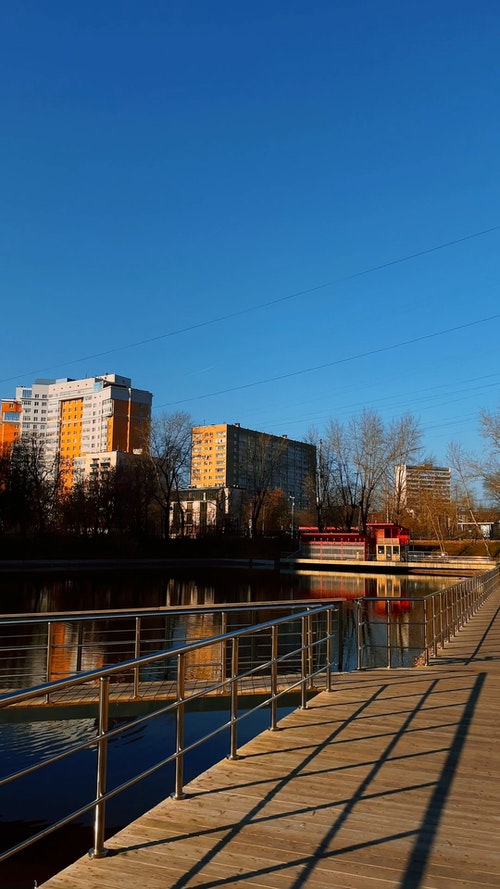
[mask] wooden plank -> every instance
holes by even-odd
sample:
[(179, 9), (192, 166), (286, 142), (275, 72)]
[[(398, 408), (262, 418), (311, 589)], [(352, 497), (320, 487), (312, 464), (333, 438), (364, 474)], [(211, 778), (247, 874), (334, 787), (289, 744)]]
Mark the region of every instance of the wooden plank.
[(424, 889), (487, 889), (500, 886), (500, 867), (498, 797), (500, 777), (500, 729), (496, 720), (500, 682), (500, 593), (494, 595), (427, 668), (393, 671), (381, 670), (336, 677), (332, 694), (321, 693), (311, 701), (307, 710), (298, 710), (283, 719), (277, 732), (266, 731), (242, 748), (238, 761), (224, 760), (188, 784), (185, 800), (167, 799), (106, 842), (111, 855), (95, 862), (85, 857), (44, 884), (45, 889), (137, 889), (137, 884), (153, 889), (178, 889), (213, 886), (265, 889), (326, 889), (393, 889), (414, 886)]

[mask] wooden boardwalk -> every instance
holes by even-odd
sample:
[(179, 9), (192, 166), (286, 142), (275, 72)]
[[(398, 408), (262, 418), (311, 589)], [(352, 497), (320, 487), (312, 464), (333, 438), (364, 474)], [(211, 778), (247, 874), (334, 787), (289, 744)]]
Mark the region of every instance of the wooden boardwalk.
[(273, 889), (442, 889), (500, 887), (500, 595), (498, 591), (429, 667), (393, 671), (381, 670), (335, 676), (334, 691), (317, 695), (305, 711), (298, 710), (281, 721), (279, 732), (265, 732), (242, 748), (240, 760), (221, 762), (187, 785), (185, 801), (166, 800), (106, 842), (111, 854), (102, 860), (82, 859), (45, 883), (44, 889), (178, 889), (185, 887), (249, 887)]

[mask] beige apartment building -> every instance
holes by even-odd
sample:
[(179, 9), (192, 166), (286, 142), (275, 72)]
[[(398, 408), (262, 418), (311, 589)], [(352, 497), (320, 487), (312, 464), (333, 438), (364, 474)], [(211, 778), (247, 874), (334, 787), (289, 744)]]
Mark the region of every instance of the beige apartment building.
[(440, 467), (430, 464), (412, 465), (402, 464), (395, 467), (396, 490), (398, 491), (401, 505), (409, 509), (417, 508), (425, 501), (431, 500), (435, 502), (451, 503), (451, 469), (447, 467)]

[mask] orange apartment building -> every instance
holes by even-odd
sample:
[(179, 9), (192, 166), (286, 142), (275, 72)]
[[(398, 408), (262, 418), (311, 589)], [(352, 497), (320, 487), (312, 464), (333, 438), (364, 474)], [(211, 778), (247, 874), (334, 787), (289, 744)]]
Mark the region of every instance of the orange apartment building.
[(11, 399), (1, 399), (0, 406), (0, 454), (11, 451), (12, 445), (20, 439), (21, 431), (21, 402)]

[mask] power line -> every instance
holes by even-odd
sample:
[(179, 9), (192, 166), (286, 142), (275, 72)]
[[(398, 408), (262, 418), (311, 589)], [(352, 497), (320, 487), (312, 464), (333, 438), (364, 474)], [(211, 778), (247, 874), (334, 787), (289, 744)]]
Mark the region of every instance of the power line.
[[(382, 270), (432, 254), (500, 230), (500, 224), (486, 229), (471, 233), (456, 239), (446, 242), (372, 266), (342, 277), (260, 303), (166, 332), (155, 336), (140, 340), (100, 352), (56, 364), (35, 370), (28, 371), (13, 377), (0, 379), (0, 383), (11, 382), (20, 378), (46, 372), (64, 366), (68, 366), (101, 358), (126, 350), (149, 344), (211, 326), (283, 303), (303, 296), (307, 296), (317, 292), (357, 278), (369, 275)], [(236, 390), (223, 390), (224, 393)]]
[(344, 364), (375, 355), (388, 352), (403, 347), (432, 339), (498, 319), (500, 314), (494, 315), (417, 337), (342, 358), (329, 362), (271, 377), (266, 378), (237, 386), (227, 388), (166, 403), (157, 407), (168, 407), (243, 390), (270, 383), (276, 382)]

